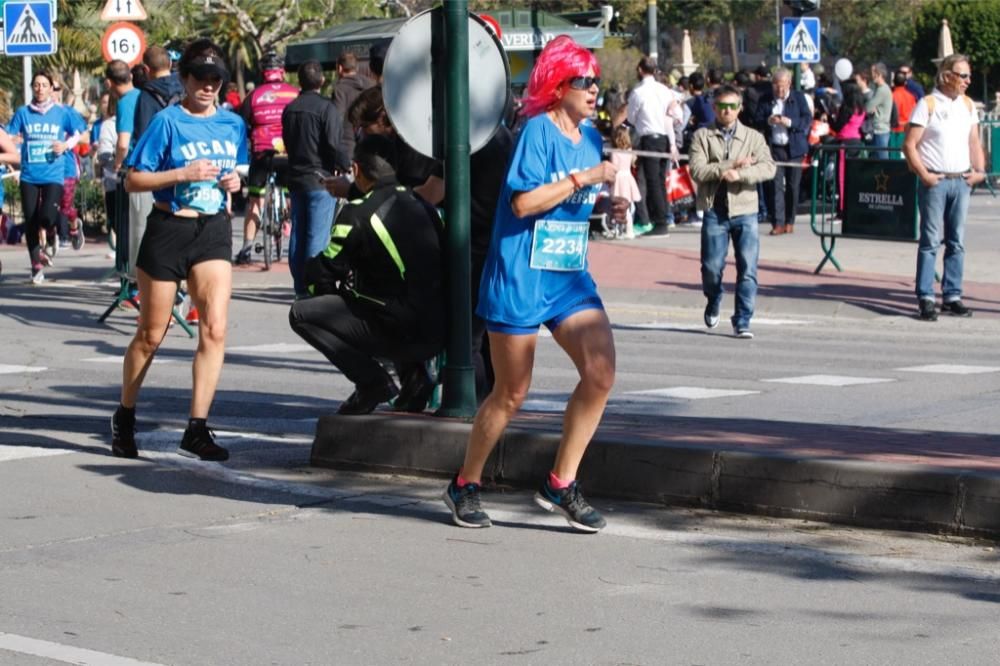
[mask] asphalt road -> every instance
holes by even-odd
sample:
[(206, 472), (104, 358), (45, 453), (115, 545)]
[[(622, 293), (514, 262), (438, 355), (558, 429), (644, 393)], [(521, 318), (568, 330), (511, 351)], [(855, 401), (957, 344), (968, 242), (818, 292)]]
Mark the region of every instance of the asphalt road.
[[(638, 664), (940, 664), (993, 664), (1000, 660), (1000, 568), (994, 544), (596, 501), (609, 518), (610, 528), (594, 537), (571, 534), (560, 520), (536, 510), (524, 492), (495, 492), (485, 498), (497, 526), (481, 532), (455, 529), (438, 497), (442, 481), (345, 474), (306, 466), (316, 417), (330, 410), (351, 391), (345, 380), (291, 333), (285, 319), (291, 294), (287, 273), (237, 273), (226, 366), (211, 421), (234, 458), (224, 466), (190, 461), (174, 454), (186, 418), (193, 342), (174, 326), (150, 373), (139, 406), (141, 460), (127, 461), (108, 457), (108, 418), (117, 401), (121, 356), (134, 325), (134, 312), (116, 311), (106, 327), (94, 323), (114, 293), (100, 278), (109, 266), (103, 248), (88, 246), (80, 254), (61, 253), (49, 284), (33, 288), (8, 269), (0, 294), (0, 587), (0, 664), (381, 664), (385, 663)], [(604, 292), (618, 344), (619, 375), (610, 410), (720, 417), (746, 417), (996, 434), (1000, 365), (996, 352), (998, 318), (944, 319), (932, 328), (905, 315), (886, 316), (766, 299), (755, 322), (758, 338), (748, 343), (702, 327), (698, 299), (675, 299), (666, 294), (613, 289)], [(542, 338), (530, 409), (559, 410), (573, 384), (572, 371), (549, 338)], [(21, 254), (3, 250), (4, 263), (23, 261)]]

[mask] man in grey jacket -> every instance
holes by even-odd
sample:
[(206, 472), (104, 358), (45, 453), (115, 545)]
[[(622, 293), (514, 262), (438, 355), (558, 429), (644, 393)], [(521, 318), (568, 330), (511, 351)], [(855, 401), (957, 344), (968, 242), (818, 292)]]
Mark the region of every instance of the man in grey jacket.
[(709, 329), (718, 326), (723, 292), (722, 279), (730, 236), (733, 242), (737, 269), (735, 311), (731, 321), (735, 337), (747, 339), (754, 338), (750, 327), (757, 287), (757, 267), (759, 252), (757, 184), (774, 178), (776, 168), (763, 135), (738, 121), (742, 98), (738, 90), (728, 85), (718, 88), (714, 100), (716, 119), (715, 126), (698, 130), (693, 137), (689, 154), (690, 175), (697, 185), (697, 209), (704, 212), (701, 234), (701, 270), (703, 290), (707, 303), (704, 313), (704, 322)]

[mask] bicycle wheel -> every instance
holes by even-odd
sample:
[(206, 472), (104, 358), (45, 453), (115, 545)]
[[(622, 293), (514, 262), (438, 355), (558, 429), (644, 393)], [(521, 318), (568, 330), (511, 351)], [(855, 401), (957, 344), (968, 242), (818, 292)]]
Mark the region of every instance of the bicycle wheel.
[(268, 181), (262, 202), (260, 215), (261, 229), (263, 245), (264, 266), (265, 270), (269, 270), (271, 265), (273, 236), (271, 230), (274, 224), (273, 211), (273, 200), (275, 195), (273, 182)]
[(283, 239), (284, 236), (283, 231), (284, 224), (288, 219), (287, 202), (287, 196), (282, 190), (275, 206), (275, 222), (272, 229), (273, 233), (275, 252), (275, 261), (280, 262), (282, 253)]

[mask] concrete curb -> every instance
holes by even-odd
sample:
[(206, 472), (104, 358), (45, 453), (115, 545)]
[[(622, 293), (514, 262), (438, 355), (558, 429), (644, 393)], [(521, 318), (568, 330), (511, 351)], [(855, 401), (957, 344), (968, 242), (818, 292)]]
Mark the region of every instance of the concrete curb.
[[(739, 448), (703, 448), (653, 444), (599, 434), (591, 443), (579, 474), (589, 496), (630, 500), (884, 528), (1000, 538), (1000, 474), (915, 465), (885, 464), (844, 459), (795, 457)], [(471, 426), (467, 421), (393, 415), (374, 415), (359, 417), (326, 416), (319, 418), (310, 462), (317, 466), (449, 477), (460, 466)], [(533, 489), (553, 459), (560, 433), (524, 428), (508, 428), (487, 465), (486, 476), (494, 481)]]

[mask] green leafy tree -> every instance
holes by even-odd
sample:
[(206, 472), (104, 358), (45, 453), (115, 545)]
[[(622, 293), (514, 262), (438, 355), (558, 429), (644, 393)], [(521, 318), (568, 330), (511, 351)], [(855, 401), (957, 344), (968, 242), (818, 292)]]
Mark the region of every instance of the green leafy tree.
[(856, 65), (881, 61), (892, 67), (908, 59), (915, 32), (915, 22), (920, 3), (913, 0), (837, 0), (833, 2), (822, 2), (820, 10), (820, 16), (829, 47), (835, 52), (830, 54), (848, 58)]
[[(736, 25), (745, 25), (765, 15), (769, 11), (773, 10), (773, 4), (767, 0), (672, 0), (659, 3), (658, 21), (661, 25), (678, 27), (691, 30), (693, 35), (696, 30), (704, 30), (707, 35), (722, 29), (727, 31), (731, 62), (738, 63), (739, 59), (736, 47)], [(703, 67), (722, 63), (713, 45), (708, 44), (699, 49), (699, 60)]]
[(932, 60), (937, 57), (938, 39), (943, 19), (948, 20), (954, 51), (969, 56), (973, 70), (973, 80), (969, 93), (985, 99), (989, 91), (996, 90), (1000, 85), (1000, 0), (934, 0), (923, 5), (916, 21), (916, 38), (913, 44), (914, 66), (925, 75), (922, 79), (928, 83), (932, 82), (936, 67)]

